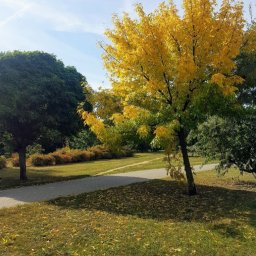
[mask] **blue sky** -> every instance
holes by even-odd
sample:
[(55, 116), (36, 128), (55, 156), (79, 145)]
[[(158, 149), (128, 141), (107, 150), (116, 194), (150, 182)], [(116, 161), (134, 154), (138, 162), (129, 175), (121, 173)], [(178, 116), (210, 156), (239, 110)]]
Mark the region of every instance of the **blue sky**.
[[(162, 0), (141, 0), (137, 1), (133, 0), (0, 0), (0, 30), (1, 34), (0, 47), (0, 51), (17, 50), (40, 50), (53, 53), (67, 65), (75, 66), (79, 72), (86, 76), (88, 83), (95, 89), (99, 87), (110, 87), (101, 60), (101, 49), (97, 46), (97, 42), (104, 40), (104, 30), (111, 26), (111, 18), (113, 13), (120, 14), (125, 11), (134, 15), (133, 8), (134, 3), (138, 2), (142, 3), (147, 12), (153, 11)], [(250, 2), (254, 3), (253, 10), (256, 17), (256, 7), (255, 0), (244, 0), (244, 4), (247, 10)], [(181, 0), (174, 1), (180, 8), (181, 4)]]

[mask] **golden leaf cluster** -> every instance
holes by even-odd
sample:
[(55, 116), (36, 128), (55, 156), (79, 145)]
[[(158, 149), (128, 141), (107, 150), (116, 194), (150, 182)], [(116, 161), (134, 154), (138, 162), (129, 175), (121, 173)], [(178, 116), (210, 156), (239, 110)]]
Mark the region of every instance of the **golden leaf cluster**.
[(205, 83), (215, 81), (212, 77), (217, 74), (230, 78), (229, 83), (223, 83), (221, 88), (225, 94), (232, 93), (234, 89), (226, 89), (236, 84), (236, 79), (231, 78), (235, 65), (234, 58), (239, 54), (244, 38), (244, 22), (241, 3), (227, 0), (222, 1), (221, 8), (217, 11), (216, 0), (183, 0), (184, 15), (180, 16), (175, 5), (171, 1), (167, 3), (161, 3), (153, 13), (146, 14), (141, 4), (136, 6), (137, 19), (132, 19), (127, 13), (121, 18), (113, 16), (114, 29), (105, 32), (112, 44), (102, 45), (105, 51), (103, 55), (104, 64), (110, 75), (115, 93), (122, 96), (126, 100), (131, 101), (132, 96), (136, 96), (137, 93), (145, 92), (153, 94), (170, 102), (175, 105), (175, 100), (180, 104), (184, 104), (188, 94), (196, 88), (200, 89)]

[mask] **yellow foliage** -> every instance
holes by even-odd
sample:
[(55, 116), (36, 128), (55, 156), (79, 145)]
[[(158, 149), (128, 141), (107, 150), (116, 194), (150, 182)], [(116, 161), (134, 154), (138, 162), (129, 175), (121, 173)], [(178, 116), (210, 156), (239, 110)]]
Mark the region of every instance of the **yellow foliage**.
[(139, 113), (138, 109), (139, 111), (139, 108), (138, 107), (131, 105), (127, 105), (129, 106), (125, 106), (123, 112), (124, 116), (129, 119), (134, 119), (138, 117)]
[(211, 81), (221, 87), (223, 92), (225, 95), (229, 95), (235, 92), (238, 89), (234, 86), (237, 85), (242, 84), (244, 80), (240, 77), (235, 75), (233, 76), (228, 77), (222, 74), (218, 73), (212, 76), (212, 80)]
[(137, 131), (138, 133), (142, 138), (147, 137), (150, 131), (150, 127), (146, 125), (141, 125), (138, 129)]
[(108, 89), (100, 89), (99, 91), (95, 92), (92, 91), (89, 95), (88, 101), (92, 104), (94, 111), (95, 115), (101, 119), (106, 119), (110, 118), (113, 114), (113, 113), (120, 112), (121, 110), (121, 103), (119, 97), (115, 96), (112, 90)]
[(131, 105), (126, 105), (123, 110), (123, 114), (125, 118), (130, 119), (138, 119), (147, 117), (149, 115), (149, 111), (146, 110), (137, 106)]
[[(200, 93), (200, 87), (211, 80), (214, 74), (230, 75), (235, 67), (234, 58), (239, 54), (244, 38), (244, 21), (241, 2), (223, 0), (219, 11), (215, 0), (183, 0), (184, 15), (180, 16), (173, 2), (161, 3), (155, 11), (149, 14), (145, 13), (142, 5), (137, 5), (135, 9), (138, 15), (138, 19), (133, 19), (126, 14), (121, 18), (113, 16), (114, 29), (105, 32), (112, 44), (102, 45), (104, 49), (103, 60), (106, 68), (109, 72), (115, 94), (121, 96), (123, 101), (129, 106), (137, 94), (149, 93), (155, 97), (182, 110), (187, 107), (187, 99), (193, 100), (193, 93)], [(229, 80), (222, 89), (224, 93), (234, 90), (233, 85), (234, 80)], [(129, 109), (127, 115), (133, 119), (136, 115), (134, 109)]]
[(112, 121), (113, 119), (114, 124), (118, 125), (119, 124), (123, 122), (124, 122), (125, 118), (123, 114), (119, 113), (114, 113), (111, 118)]
[(212, 82), (215, 83), (220, 86), (223, 86), (225, 78), (225, 76), (223, 74), (219, 73), (215, 74), (212, 76)]
[(166, 139), (170, 138), (172, 134), (170, 128), (169, 128), (165, 126), (157, 126), (154, 132), (154, 134), (158, 137), (162, 139)]
[[(104, 124), (100, 119), (111, 118), (115, 126), (122, 125), (125, 121), (130, 120), (138, 127), (138, 133), (142, 136), (146, 136), (150, 129), (145, 124), (149, 121), (155, 125), (162, 123), (155, 130), (156, 140), (173, 142), (174, 148), (177, 139), (175, 136), (181, 125), (186, 124), (194, 120), (184, 120), (192, 117), (190, 111), (194, 111), (199, 99), (205, 96), (205, 87), (218, 85), (221, 92), (225, 95), (230, 95), (236, 90), (236, 86), (242, 82), (242, 78), (232, 75), (236, 67), (235, 60), (241, 49), (246, 43), (248, 49), (252, 49), (256, 38), (255, 25), (246, 33), (244, 29), (243, 7), (240, 0), (223, 0), (219, 8), (215, 0), (183, 0), (183, 15), (179, 14), (177, 9), (172, 1), (161, 3), (157, 9), (149, 14), (145, 13), (142, 5), (136, 5), (137, 19), (133, 19), (126, 13), (121, 17), (113, 16), (113, 28), (106, 31), (106, 35), (110, 43), (101, 45), (104, 50), (103, 59), (104, 65), (108, 72), (112, 86), (112, 90), (101, 92), (96, 100), (95, 115), (85, 114), (85, 120), (95, 134), (103, 141), (114, 136), (114, 131)], [(151, 116), (154, 116), (154, 121), (150, 120)], [(120, 140), (117, 135), (116, 140)]]
[(86, 111), (85, 110), (82, 114), (82, 119), (83, 119), (85, 124), (89, 126), (92, 132), (96, 134), (96, 136), (100, 139), (102, 138), (102, 134), (104, 133), (106, 129), (104, 123), (102, 121), (95, 117), (95, 115)]

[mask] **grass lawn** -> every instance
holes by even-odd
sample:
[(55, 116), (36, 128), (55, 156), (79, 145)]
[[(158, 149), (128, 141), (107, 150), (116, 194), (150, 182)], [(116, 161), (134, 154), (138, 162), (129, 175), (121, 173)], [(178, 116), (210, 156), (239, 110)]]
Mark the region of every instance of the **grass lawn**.
[(214, 171), (197, 173), (196, 180), (198, 186), (199, 196), (189, 197), (183, 193), (185, 186), (171, 180), (158, 180), (85, 194), (74, 197), (62, 198), (48, 202), (16, 207), (9, 209), (0, 210), (1, 227), (0, 232), (0, 255), (10, 256), (35, 255), (123, 255), (127, 256), (142, 255), (148, 256), (159, 255), (186, 255), (252, 256), (256, 255), (256, 180), (248, 174), (238, 178), (237, 171), (232, 170), (227, 176), (217, 178)]
[[(28, 167), (27, 173), (29, 180), (25, 182), (19, 182), (19, 168), (7, 168), (0, 171), (0, 190), (3, 189), (20, 186), (38, 184), (78, 178), (95, 175), (103, 172), (117, 168), (122, 167), (129, 165), (133, 165), (139, 163), (143, 163), (138, 165), (116, 170), (108, 174), (140, 170), (159, 168), (165, 167), (165, 163), (163, 160), (164, 154), (160, 152), (155, 153), (138, 153), (133, 157), (120, 159), (92, 161), (83, 163), (64, 165), (53, 166), (47, 167)], [(191, 161), (192, 164), (201, 164), (204, 159), (192, 156)], [(147, 163), (142, 162), (151, 161)]]

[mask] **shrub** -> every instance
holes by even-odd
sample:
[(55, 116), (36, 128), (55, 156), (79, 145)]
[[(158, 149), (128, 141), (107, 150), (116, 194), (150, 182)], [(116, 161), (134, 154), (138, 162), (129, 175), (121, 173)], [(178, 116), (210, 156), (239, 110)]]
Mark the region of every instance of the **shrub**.
[(72, 162), (83, 162), (92, 160), (94, 155), (92, 152), (83, 150), (84, 151), (78, 150), (72, 150), (71, 152), (72, 158)]
[(127, 147), (123, 147), (121, 150), (122, 153), (124, 157), (132, 157), (134, 154), (134, 152), (131, 148)]
[(19, 167), (19, 158), (18, 154), (14, 153), (16, 154), (12, 154), (12, 160), (11, 158), (12, 166), (15, 167)]
[(55, 159), (52, 155), (48, 154), (49, 155), (38, 154), (34, 154), (36, 155), (31, 156), (31, 163), (35, 166), (46, 166), (55, 165)]
[(109, 150), (108, 150), (102, 145), (96, 145), (98, 146), (94, 146), (88, 149), (90, 152), (94, 153), (94, 158), (97, 159), (104, 159), (102, 158), (108, 159), (112, 158), (112, 155)]
[(71, 163), (72, 161), (72, 155), (69, 153), (64, 153), (64, 152), (62, 153), (61, 151), (58, 151), (54, 152), (48, 155), (51, 155), (55, 160), (55, 164), (64, 164)]
[(118, 151), (116, 152), (111, 151), (103, 146), (104, 145), (98, 145), (93, 147), (92, 147), (88, 149), (90, 151), (94, 153), (95, 155), (95, 159), (109, 159), (116, 158), (129, 157), (133, 156), (133, 151), (128, 147), (124, 147)]
[(102, 145), (98, 145), (90, 148), (87, 150), (79, 150), (71, 149), (67, 147), (56, 151), (47, 155), (37, 154), (31, 156), (31, 161), (32, 165), (36, 166), (57, 165), (71, 163), (85, 162), (97, 159), (108, 159), (125, 157), (134, 155), (130, 149), (124, 148), (118, 152), (113, 153)]
[(5, 157), (1, 156), (0, 157), (0, 169), (2, 169), (6, 167), (7, 162)]
[(96, 159), (95, 154), (94, 152), (90, 151), (85, 151), (88, 152), (90, 159), (91, 160), (95, 160)]

